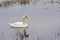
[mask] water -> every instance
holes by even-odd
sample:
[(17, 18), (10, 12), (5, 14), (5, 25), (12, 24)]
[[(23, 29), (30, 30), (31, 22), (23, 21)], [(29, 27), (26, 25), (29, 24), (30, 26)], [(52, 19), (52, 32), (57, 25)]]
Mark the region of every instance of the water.
[[(55, 3), (53, 4), (48, 3), (44, 4), (41, 2), (36, 3), (38, 4), (32, 5), (32, 4), (24, 6), (17, 6), (19, 5), (12, 7), (8, 8), (10, 7), (4, 8), (0, 8), (0, 36), (1, 34), (0, 38), (1, 38), (0, 40), (2, 40), (2, 39), (3, 38), (3, 39), (4, 40), (15, 40), (15, 35), (13, 31), (15, 30), (11, 29), (10, 30), (10, 25), (7, 23), (11, 23), (10, 22), (12, 23), (14, 22), (21, 21), (22, 20), (22, 16), (25, 15), (29, 16), (28, 17), (28, 21), (27, 22), (29, 26), (28, 30), (30, 34), (30, 37), (26, 40), (37, 40), (38, 36), (40, 40), (60, 40), (59, 37), (60, 39), (60, 30), (59, 32), (60, 28), (60, 4)], [(2, 31), (3, 32), (3, 36), (2, 38)], [(58, 35), (58, 33), (59, 33), (59, 34)]]

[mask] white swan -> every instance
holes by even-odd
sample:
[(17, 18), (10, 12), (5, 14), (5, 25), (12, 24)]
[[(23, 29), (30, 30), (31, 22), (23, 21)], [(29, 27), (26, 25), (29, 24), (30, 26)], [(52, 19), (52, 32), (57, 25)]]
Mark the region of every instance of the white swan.
[(23, 18), (22, 22), (20, 22), (10, 23), (8, 24), (12, 26), (12, 28), (17, 28), (24, 27), (28, 27), (28, 26), (26, 22), (27, 16), (23, 16)]

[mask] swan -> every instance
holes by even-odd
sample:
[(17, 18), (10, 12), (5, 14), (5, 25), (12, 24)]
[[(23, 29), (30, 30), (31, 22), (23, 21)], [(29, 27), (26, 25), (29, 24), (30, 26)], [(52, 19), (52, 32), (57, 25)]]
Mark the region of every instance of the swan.
[(25, 14), (22, 18), (22, 22), (21, 22), (9, 23), (10, 26), (11, 24), (11, 28), (15, 28), (26, 27), (27, 29), (28, 26), (26, 22), (27, 16)]

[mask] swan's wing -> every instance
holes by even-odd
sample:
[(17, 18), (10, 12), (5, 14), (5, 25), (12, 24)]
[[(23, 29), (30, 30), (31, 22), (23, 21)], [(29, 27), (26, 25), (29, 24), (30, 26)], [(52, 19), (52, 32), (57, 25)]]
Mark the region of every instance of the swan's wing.
[(22, 25), (22, 23), (20, 22), (17, 22), (13, 23), (9, 23), (10, 26), (17, 27), (21, 27)]
[(9, 23), (9, 25), (11, 25), (13, 27), (25, 27), (29, 26), (25, 23), (24, 25), (23, 22), (17, 22), (15, 23), (11, 23), (13, 24)]
[(17, 27), (19, 25), (16, 23), (9, 23), (10, 26)]

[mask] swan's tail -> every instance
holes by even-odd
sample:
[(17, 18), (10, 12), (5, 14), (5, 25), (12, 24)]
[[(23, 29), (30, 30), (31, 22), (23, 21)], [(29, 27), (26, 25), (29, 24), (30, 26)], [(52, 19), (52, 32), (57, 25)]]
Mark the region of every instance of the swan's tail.
[(10, 22), (9, 25), (13, 26)]

